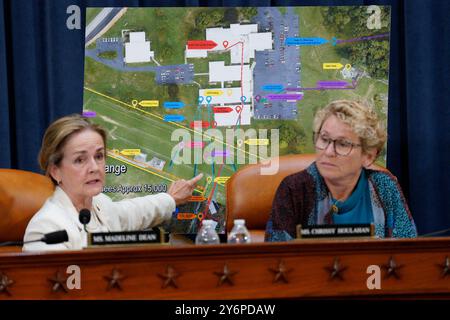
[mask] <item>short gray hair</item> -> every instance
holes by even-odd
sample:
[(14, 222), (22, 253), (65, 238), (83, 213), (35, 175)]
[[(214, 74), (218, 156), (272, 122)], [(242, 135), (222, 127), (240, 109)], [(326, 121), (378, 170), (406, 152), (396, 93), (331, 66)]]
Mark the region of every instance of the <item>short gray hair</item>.
[(376, 149), (378, 154), (380, 153), (384, 146), (387, 139), (387, 133), (383, 124), (374, 110), (370, 107), (360, 102), (347, 100), (337, 100), (332, 102), (322, 109), (317, 112), (314, 119), (313, 128), (314, 132), (319, 133), (325, 120), (332, 115), (336, 116), (339, 119), (350, 126), (353, 131), (361, 140), (362, 151), (365, 153), (370, 149)]

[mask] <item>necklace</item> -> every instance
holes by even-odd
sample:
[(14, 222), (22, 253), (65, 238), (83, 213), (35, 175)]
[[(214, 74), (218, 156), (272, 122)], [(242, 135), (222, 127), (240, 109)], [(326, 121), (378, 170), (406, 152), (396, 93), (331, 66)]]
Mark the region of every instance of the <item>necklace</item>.
[(341, 201), (339, 200), (334, 200), (331, 194), (332, 193), (329, 193), (329, 197), (331, 205), (329, 210), (324, 217), (324, 220), (325, 224), (329, 224), (330, 225), (334, 224), (334, 220), (333, 216), (334, 214), (338, 214), (339, 210), (338, 203)]
[(337, 214), (339, 210), (339, 209), (336, 204), (337, 200), (334, 204), (332, 204), (331, 208), (333, 213)]
[[(338, 202), (339, 204), (340, 200), (334, 200), (334, 201), (331, 205), (331, 209), (332, 213), (337, 214), (339, 211)], [(333, 199), (331, 195), (330, 193), (330, 199)]]

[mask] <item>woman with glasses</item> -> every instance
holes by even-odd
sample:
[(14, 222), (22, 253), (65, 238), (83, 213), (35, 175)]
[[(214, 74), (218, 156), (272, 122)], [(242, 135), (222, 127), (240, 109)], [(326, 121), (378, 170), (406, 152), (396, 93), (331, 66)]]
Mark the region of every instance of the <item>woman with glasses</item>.
[(313, 125), (316, 154), (316, 161), (304, 170), (286, 177), (279, 186), (274, 199), (271, 215), (266, 227), (266, 241), (285, 241), (296, 237), (296, 225), (353, 224), (374, 224), (376, 237), (417, 237), (416, 228), (407, 204), (396, 178), (387, 172), (369, 169), (383, 148), (387, 137), (386, 132), (376, 114), (371, 108), (358, 102), (342, 100), (331, 103), (316, 114)]

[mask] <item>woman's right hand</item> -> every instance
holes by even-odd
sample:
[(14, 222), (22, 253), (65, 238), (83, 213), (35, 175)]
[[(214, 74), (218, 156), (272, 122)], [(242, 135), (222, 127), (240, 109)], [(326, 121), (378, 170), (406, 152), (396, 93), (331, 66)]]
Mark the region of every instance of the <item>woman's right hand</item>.
[(172, 183), (167, 192), (168, 194), (172, 196), (175, 201), (177, 206), (186, 203), (192, 195), (192, 193), (196, 186), (198, 181), (203, 177), (203, 173), (202, 173), (193, 178), (187, 181), (183, 179), (182, 180), (178, 180)]

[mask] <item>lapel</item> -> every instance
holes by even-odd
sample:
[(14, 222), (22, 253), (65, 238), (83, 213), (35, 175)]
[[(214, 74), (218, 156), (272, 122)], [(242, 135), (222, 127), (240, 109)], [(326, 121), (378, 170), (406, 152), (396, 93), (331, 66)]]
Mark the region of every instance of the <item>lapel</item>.
[(83, 230), (83, 226), (79, 221), (79, 213), (78, 213), (69, 197), (58, 185), (55, 189), (54, 196), (53, 194), (53, 199), (57, 205), (61, 208), (63, 213), (74, 223), (80, 231)]
[(93, 209), (100, 223), (108, 229), (108, 231), (111, 231), (109, 225), (108, 220), (106, 214), (106, 206), (104, 202), (105, 201), (101, 201), (101, 194), (95, 196), (92, 201)]

